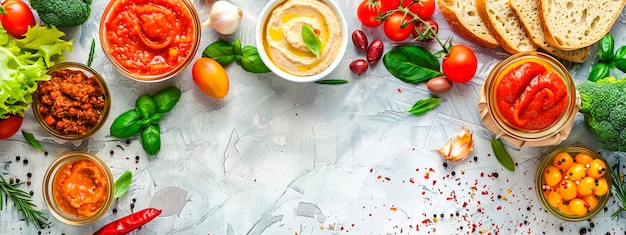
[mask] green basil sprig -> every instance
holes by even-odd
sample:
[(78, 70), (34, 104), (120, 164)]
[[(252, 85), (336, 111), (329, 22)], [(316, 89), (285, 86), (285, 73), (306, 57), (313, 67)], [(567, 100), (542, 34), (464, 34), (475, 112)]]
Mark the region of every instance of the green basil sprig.
[(240, 40), (236, 39), (234, 44), (221, 40), (214, 42), (207, 46), (203, 51), (202, 56), (207, 58), (211, 58), (215, 60), (223, 66), (225, 66), (235, 61), (246, 71), (253, 73), (265, 73), (270, 72), (269, 68), (263, 63), (259, 55), (256, 47), (250, 46), (242, 46)]
[(114, 198), (118, 198), (124, 195), (127, 191), (132, 181), (132, 172), (128, 171), (127, 171), (123, 174), (115, 181), (114, 186)]
[(301, 30), (302, 38), (304, 43), (307, 47), (317, 58), (318, 59), (320, 58), (321, 48), (321, 42), (318, 36), (307, 24), (303, 24)]
[(614, 52), (614, 39), (610, 33), (604, 36), (600, 41), (600, 45), (599, 49), (598, 54), (600, 61), (593, 66), (588, 78), (588, 80), (592, 81), (596, 81), (609, 76), (612, 69), (617, 68), (623, 72), (626, 72), (626, 46), (622, 46)]
[(444, 75), (440, 71), (440, 64), (438, 58), (422, 47), (410, 45), (402, 45), (394, 48), (387, 52), (383, 57), (383, 62), (387, 70), (395, 77), (405, 82), (412, 83), (418, 83), (427, 81), (435, 77)]
[(420, 115), (425, 113), (429, 111), (435, 107), (439, 104), (441, 100), (440, 98), (432, 97), (433, 98), (429, 98), (417, 101), (408, 112), (415, 115)]
[(135, 105), (136, 107), (121, 114), (114, 120), (110, 128), (111, 135), (118, 138), (127, 138), (133, 136), (141, 131), (142, 146), (147, 153), (151, 155), (156, 155), (160, 150), (161, 144), (160, 131), (158, 123), (163, 119), (164, 114), (171, 111), (180, 99), (181, 91), (179, 88), (172, 86), (159, 91), (153, 95), (143, 95), (137, 98)]

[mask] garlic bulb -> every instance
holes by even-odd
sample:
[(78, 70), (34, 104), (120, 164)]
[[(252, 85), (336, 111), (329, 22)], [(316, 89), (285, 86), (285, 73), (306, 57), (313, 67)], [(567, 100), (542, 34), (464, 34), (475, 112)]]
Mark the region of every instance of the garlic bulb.
[(243, 15), (242, 9), (226, 1), (221, 0), (214, 3), (211, 7), (209, 17), (202, 25), (204, 27), (211, 27), (215, 29), (219, 34), (229, 35), (235, 32), (239, 26)]
[(474, 147), (474, 142), (472, 136), (472, 131), (462, 126), (462, 129), (458, 132), (451, 138), (447, 142), (442, 148), (436, 150), (444, 159), (452, 161), (457, 161), (462, 160), (469, 156)]

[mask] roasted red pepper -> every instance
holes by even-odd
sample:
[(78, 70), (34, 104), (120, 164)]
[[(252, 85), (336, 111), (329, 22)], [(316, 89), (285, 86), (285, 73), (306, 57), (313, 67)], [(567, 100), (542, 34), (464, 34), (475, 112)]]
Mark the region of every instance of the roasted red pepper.
[(161, 214), (162, 210), (154, 208), (146, 208), (146, 209), (139, 211), (117, 220), (110, 223), (106, 225), (94, 233), (94, 235), (120, 235), (127, 234), (136, 229), (147, 223)]

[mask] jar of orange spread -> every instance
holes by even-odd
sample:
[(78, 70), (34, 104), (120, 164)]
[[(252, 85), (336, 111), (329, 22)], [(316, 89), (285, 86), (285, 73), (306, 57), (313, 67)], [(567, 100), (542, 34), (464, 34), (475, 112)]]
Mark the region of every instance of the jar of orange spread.
[(107, 166), (98, 158), (94, 155), (88, 153), (78, 152), (71, 152), (63, 155), (58, 158), (51, 165), (44, 176), (43, 192), (45, 201), (54, 216), (65, 223), (77, 225), (83, 225), (94, 221), (101, 217), (108, 209), (113, 199), (113, 178)]

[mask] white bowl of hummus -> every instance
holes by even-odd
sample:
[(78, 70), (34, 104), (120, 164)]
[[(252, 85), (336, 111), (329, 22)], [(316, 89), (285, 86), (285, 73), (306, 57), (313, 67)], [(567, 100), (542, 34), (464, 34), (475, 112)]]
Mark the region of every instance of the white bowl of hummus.
[[(259, 22), (256, 27), (256, 43), (260, 57), (267, 67), (274, 73), (284, 79), (295, 82), (313, 82), (325, 77), (339, 65), (345, 53), (348, 42), (348, 33), (346, 20), (336, 3), (332, 0), (271, 0), (263, 9), (259, 18)], [(305, 24), (311, 29), (320, 40), (319, 56), (315, 55), (303, 40), (302, 29)]]

